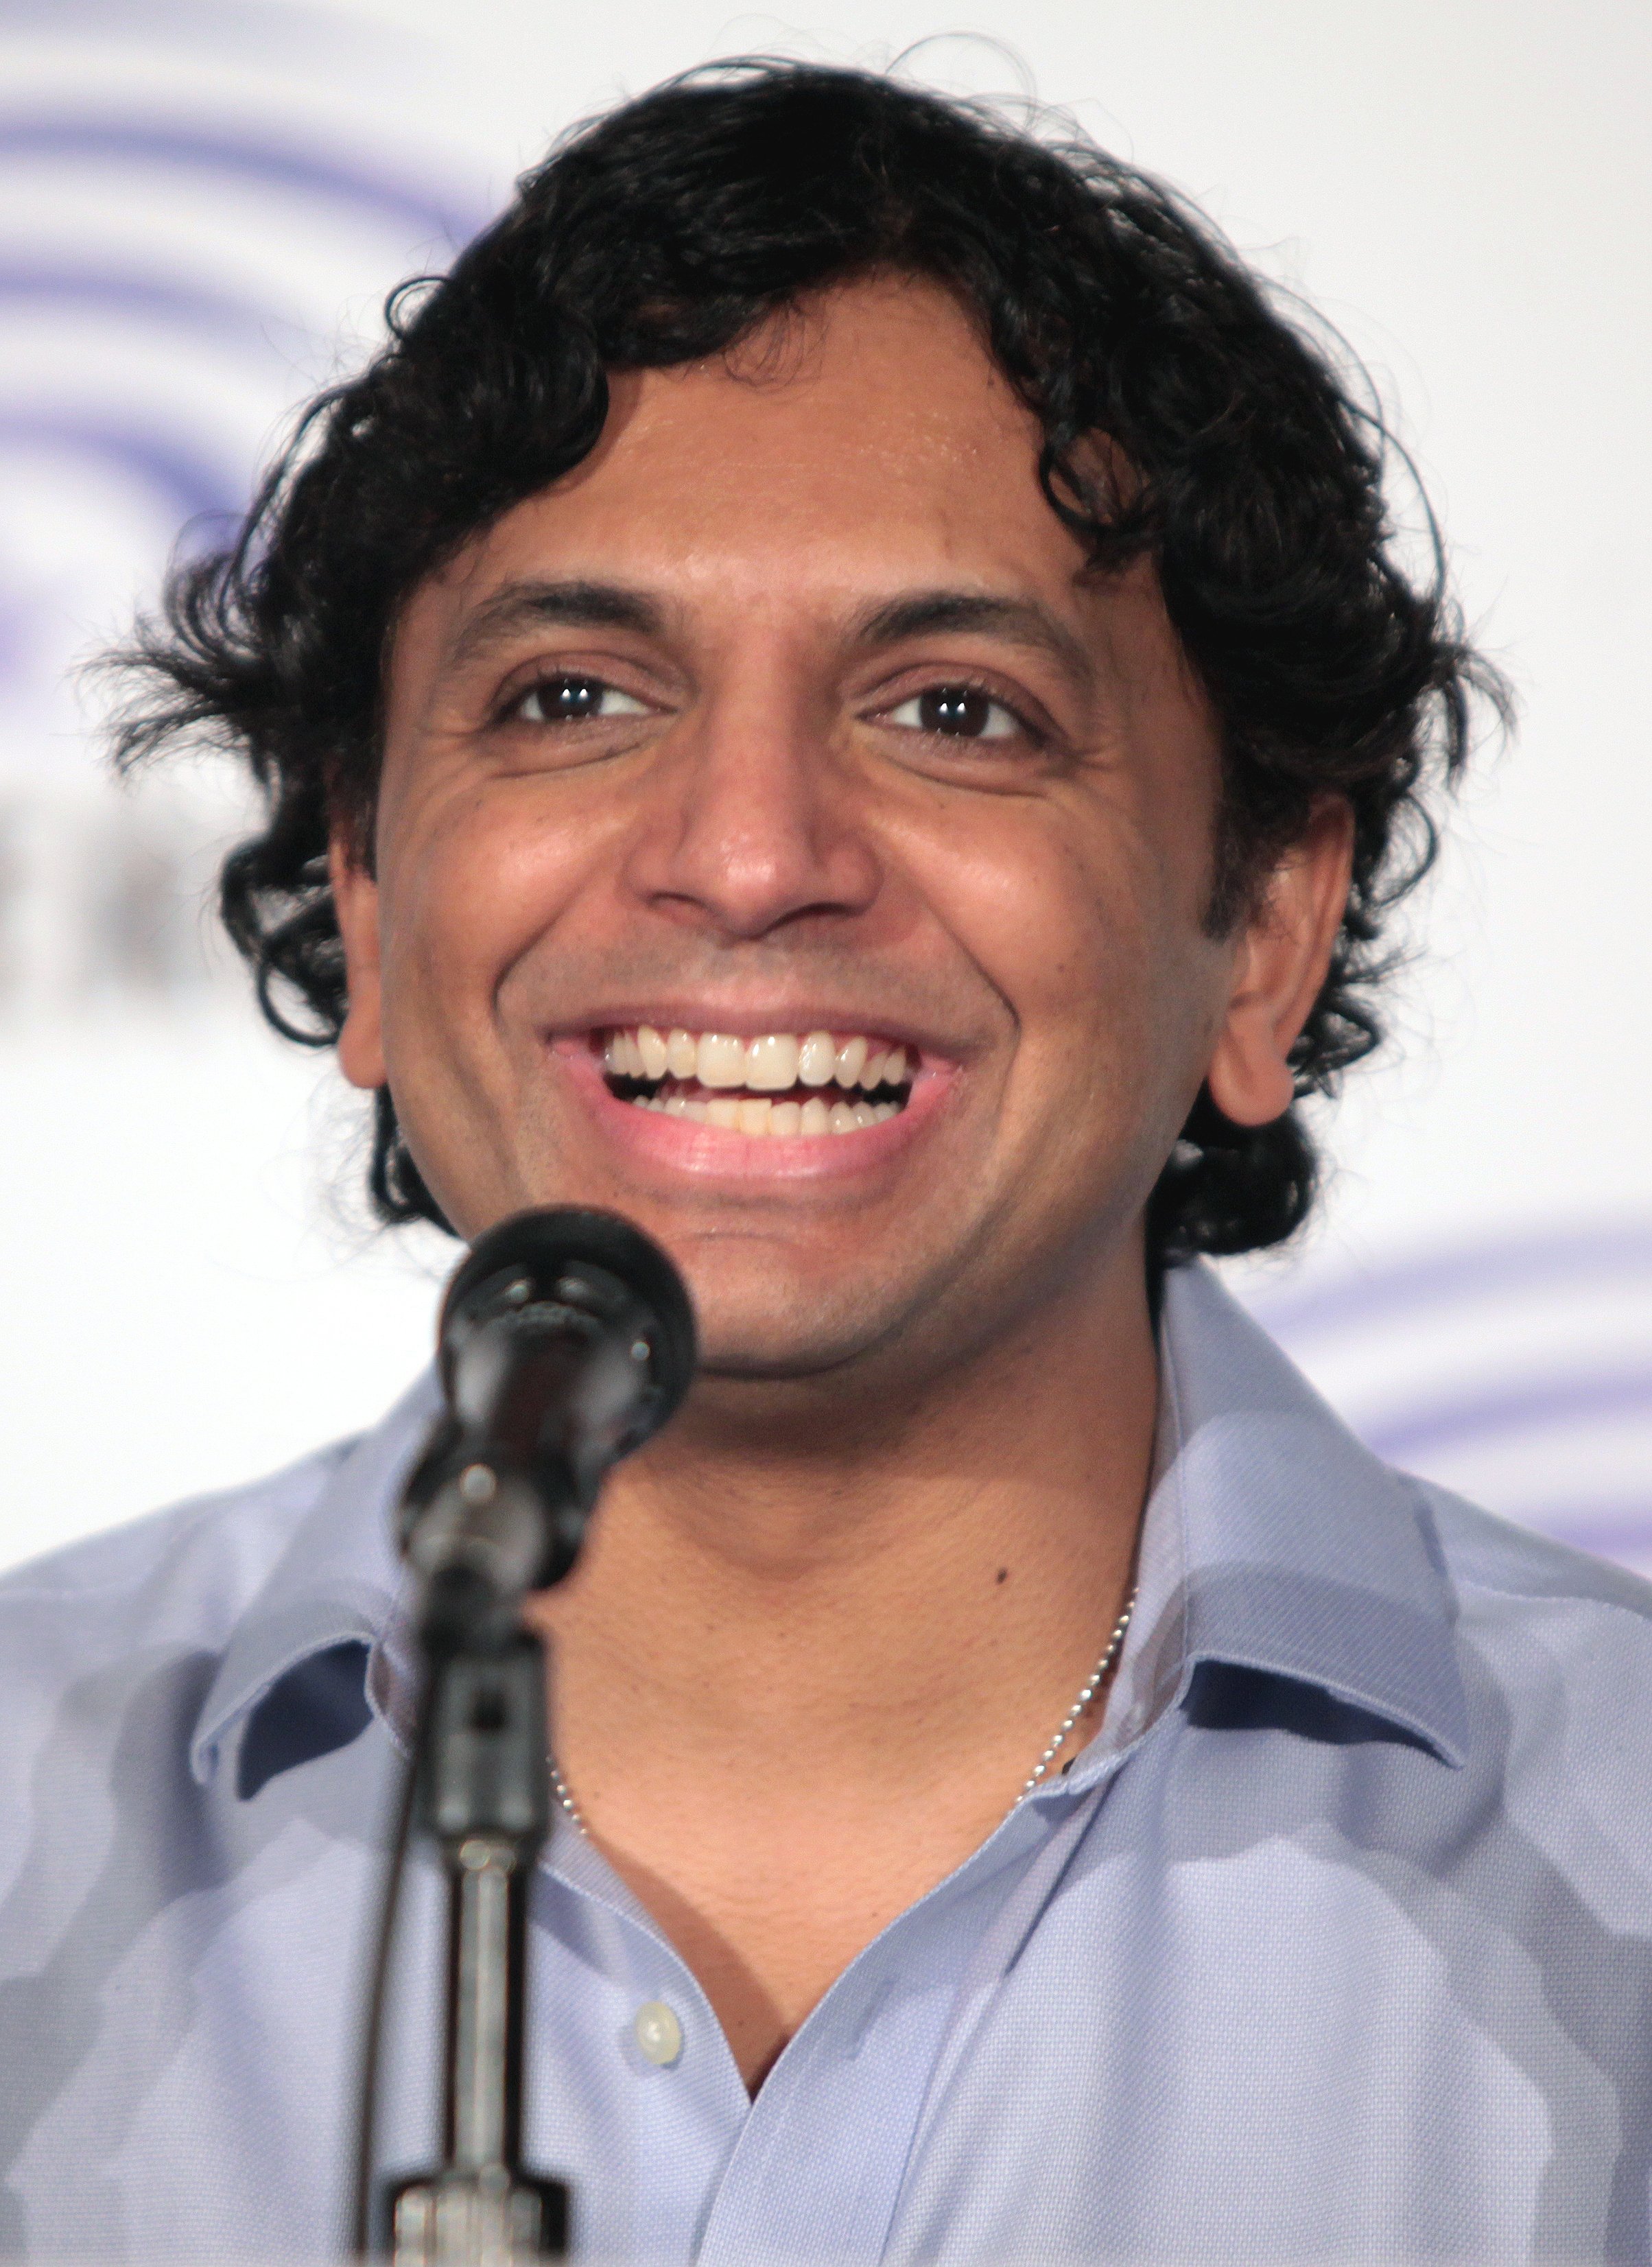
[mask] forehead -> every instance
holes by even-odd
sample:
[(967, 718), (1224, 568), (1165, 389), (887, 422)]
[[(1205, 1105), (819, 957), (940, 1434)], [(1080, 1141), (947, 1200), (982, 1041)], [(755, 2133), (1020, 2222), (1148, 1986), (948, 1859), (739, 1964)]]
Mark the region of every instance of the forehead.
[(444, 610), (466, 611), (510, 576), (547, 568), (669, 578), (678, 598), (772, 607), (789, 598), (853, 597), (917, 577), (1039, 590), (1073, 584), (1083, 568), (1082, 548), (1049, 509), (1036, 478), (1041, 435), (957, 303), (936, 285), (891, 277), (842, 287), (775, 319), (729, 356), (665, 370), (619, 374), (613, 383), (612, 408), (597, 449), (562, 482), (512, 509), (434, 582)]

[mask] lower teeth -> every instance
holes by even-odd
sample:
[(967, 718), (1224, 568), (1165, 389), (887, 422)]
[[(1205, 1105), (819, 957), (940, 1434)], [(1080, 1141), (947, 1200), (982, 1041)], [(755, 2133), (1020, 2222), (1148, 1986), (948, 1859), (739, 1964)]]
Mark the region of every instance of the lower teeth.
[(657, 1094), (631, 1097), (634, 1106), (743, 1133), (750, 1136), (811, 1136), (848, 1133), (875, 1126), (899, 1114), (899, 1104), (836, 1101), (829, 1104), (815, 1097), (803, 1103), (720, 1097), (706, 1100)]

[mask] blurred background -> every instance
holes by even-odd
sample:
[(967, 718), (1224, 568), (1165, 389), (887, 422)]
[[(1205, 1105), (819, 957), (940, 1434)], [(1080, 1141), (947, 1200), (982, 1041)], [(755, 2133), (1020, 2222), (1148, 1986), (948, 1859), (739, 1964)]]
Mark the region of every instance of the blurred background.
[(1647, 699), (1652, 491), (1645, 223), (1652, 185), (1652, 13), (1641, 0), (1387, 0), (1379, 11), (1299, 0), (812, 1), (806, 12), (732, 14), (699, 0), (466, 0), (297, 6), (261, 0), (4, 0), (0, 8), (0, 1195), (4, 1273), (0, 1564), (199, 1489), (236, 1482), (375, 1419), (426, 1357), (447, 1244), (373, 1231), (356, 1197), (362, 1113), (331, 1067), (264, 1032), (207, 905), (215, 861), (247, 818), (242, 787), (205, 757), (121, 789), (102, 766), (97, 684), (81, 668), (152, 595), (173, 545), (209, 541), (231, 521), (295, 406), (371, 350), (393, 282), (443, 266), (564, 125), (697, 61), (753, 51), (885, 65), (954, 92), (1036, 95), (1071, 111), (1098, 141), (1191, 192), (1266, 274), (1320, 310), (1365, 360), (1442, 512), (1469, 620), (1517, 686), (1523, 723), (1461, 798), (1435, 877), (1413, 906), (1390, 1051), (1355, 1077), (1329, 1123), (1335, 1168), (1321, 1219), (1289, 1254), (1228, 1270), (1240, 1293), (1375, 1447), (1514, 1517), (1652, 1572), (1652, 1194)]

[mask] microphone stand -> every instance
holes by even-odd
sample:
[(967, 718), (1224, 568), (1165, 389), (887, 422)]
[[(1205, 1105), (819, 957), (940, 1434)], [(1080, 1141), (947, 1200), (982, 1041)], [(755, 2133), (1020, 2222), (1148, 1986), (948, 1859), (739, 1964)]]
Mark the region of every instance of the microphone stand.
[(415, 1824), (437, 1840), (449, 1884), (444, 2158), (438, 2170), (398, 2185), (391, 2205), (392, 2267), (501, 2267), (566, 2254), (569, 2196), (564, 2183), (525, 2174), (519, 2160), (527, 1899), (534, 1866), (550, 1823), (545, 1659), (538, 1640), (519, 1630), (503, 1651), (465, 1649), (433, 1664), (415, 1764)]
[(443, 2162), (435, 2169), (395, 2184), (388, 2197), (391, 2267), (503, 2267), (566, 2256), (569, 2196), (565, 2183), (525, 2172), (520, 2159), (527, 1905), (535, 1865), (552, 1817), (547, 1749), (547, 1665), (541, 1642), (521, 1625), (520, 1538), (544, 1524), (535, 1489), (474, 1462), (444, 1486), (422, 1518), (408, 1554), (428, 1572), (420, 1629), (428, 1671), (415, 1750), (407, 1833), (427, 1833), (438, 1845), (449, 1886)]

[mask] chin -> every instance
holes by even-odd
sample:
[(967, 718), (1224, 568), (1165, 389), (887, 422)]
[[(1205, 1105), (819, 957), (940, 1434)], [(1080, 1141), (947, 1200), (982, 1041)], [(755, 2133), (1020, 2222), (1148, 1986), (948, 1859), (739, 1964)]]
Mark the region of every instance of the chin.
[(851, 1364), (882, 1343), (899, 1324), (898, 1302), (890, 1300), (886, 1286), (875, 1300), (851, 1286), (829, 1286), (812, 1273), (795, 1273), (775, 1259), (771, 1248), (759, 1264), (737, 1268), (690, 1266), (687, 1276), (699, 1324), (701, 1370), (725, 1378), (771, 1381), (803, 1380)]

